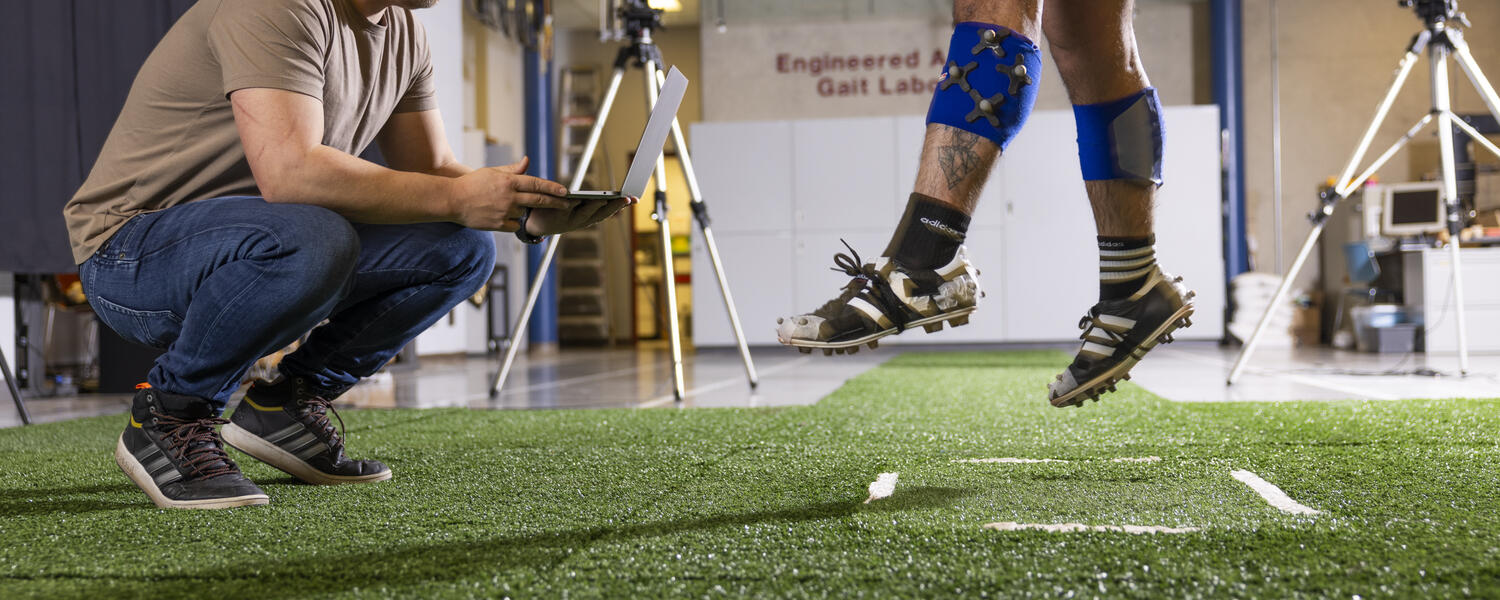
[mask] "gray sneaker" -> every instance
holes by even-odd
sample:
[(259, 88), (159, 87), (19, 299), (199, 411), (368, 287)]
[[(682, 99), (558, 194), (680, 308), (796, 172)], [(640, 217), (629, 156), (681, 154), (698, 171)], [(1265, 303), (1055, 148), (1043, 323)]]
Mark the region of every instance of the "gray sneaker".
[(1129, 370), (1159, 343), (1171, 343), (1174, 330), (1190, 326), (1195, 293), (1184, 286), (1181, 277), (1173, 277), (1154, 267), (1140, 289), (1127, 298), (1098, 302), (1080, 321), (1082, 345), (1073, 362), (1049, 386), (1050, 403), (1056, 407), (1081, 406), (1086, 399), (1097, 401), (1101, 394), (1114, 391), (1118, 381), (1130, 379)]
[(880, 257), (871, 263), (862, 263), (858, 253), (845, 243), (851, 254), (836, 253), (834, 270), (843, 272), (853, 277), (841, 294), (811, 313), (778, 319), (778, 339), (782, 344), (796, 347), (805, 354), (819, 348), (826, 354), (856, 352), (862, 344), (875, 349), (878, 339), (920, 326), (928, 333), (941, 331), (944, 322), (956, 327), (966, 324), (983, 294), (977, 278), (978, 271), (967, 261), (965, 248), (961, 247), (949, 263), (936, 269), (912, 269), (901, 265), (889, 257)]
[(215, 509), (268, 504), (268, 496), (250, 480), (246, 479), (223, 449), (223, 443), (215, 427), (226, 422), (214, 416), (214, 410), (207, 401), (196, 397), (165, 393), (142, 384), (134, 397), (127, 426), (117, 442), (114, 455), (117, 464), (134, 483), (148, 495), (156, 506), (163, 508)]
[[(258, 381), (253, 384), (223, 430), (224, 440), (232, 447), (308, 483), (326, 485), (382, 481), (392, 478), (391, 470), (378, 460), (352, 460), (344, 454), (343, 423), (330, 399), (314, 392), (302, 378), (281, 377), (275, 382)], [(338, 419), (339, 427), (335, 428), (328, 418), (330, 413)]]

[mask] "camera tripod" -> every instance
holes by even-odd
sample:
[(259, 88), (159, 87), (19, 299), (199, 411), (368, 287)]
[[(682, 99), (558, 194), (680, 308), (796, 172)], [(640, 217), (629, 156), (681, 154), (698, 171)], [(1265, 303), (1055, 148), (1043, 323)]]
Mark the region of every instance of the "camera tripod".
[(0, 375), (6, 380), (7, 390), (12, 397), (19, 415), (24, 425), (28, 425), (32, 424), (31, 417), (18, 388), (7, 362), (3, 351), (0, 351)]
[[(1454, 128), (1461, 130), (1478, 144), (1500, 158), (1500, 149), (1451, 111), (1448, 60), (1452, 56), (1479, 93), (1490, 113), (1500, 120), (1500, 98), (1480, 69), (1463, 38), (1462, 27), (1468, 25), (1467, 19), (1457, 9), (1457, 0), (1398, 0), (1400, 6), (1413, 8), (1426, 27), (1414, 36), (1400, 64), (1394, 81), (1378, 107), (1374, 118), (1335, 186), (1320, 191), (1321, 206), (1308, 216), (1314, 225), (1290, 269), (1283, 277), (1270, 304), (1242, 349), (1227, 379), (1227, 384), (1233, 385), (1244, 370), (1276, 308), (1281, 305), (1338, 203), (1357, 189), (1428, 125), (1436, 120), (1441, 158), (1442, 195), (1446, 209), (1451, 267), (1453, 271), (1452, 294), (1455, 303), (1459, 367), (1461, 375), (1468, 375), (1468, 347), (1459, 244), (1459, 235), (1463, 225), (1463, 212), (1458, 195), (1454, 151)], [(1431, 86), (1431, 110), (1363, 171), (1355, 174), (1394, 101), (1423, 52), (1428, 55)]]
[[(651, 31), (661, 26), (659, 10), (649, 8), (643, 0), (626, 0), (619, 10), (630, 42), (617, 53), (611, 79), (584, 147), (580, 162), (569, 186), (570, 191), (580, 189), (625, 73), (631, 65), (643, 69), (648, 112), (655, 106), (660, 87), (665, 81), (661, 52), (652, 40)], [(672, 138), (690, 194), (690, 206), (704, 239), (744, 365), (749, 384), (752, 389), (758, 385), (758, 377), (741, 326), (712, 231), (707, 211), (679, 123), (675, 117), (672, 122)], [(658, 225), (667, 324), (671, 351), (674, 400), (681, 403), (685, 395), (682, 361), (682, 342), (678, 319), (670, 226), (667, 218), (666, 171), (664, 154), (657, 157), (654, 175), (656, 185), (652, 217)], [(512, 332), (501, 367), (490, 387), (490, 397), (496, 397), (507, 378), (519, 347), (516, 341), (525, 330), (548, 271), (557, 251), (560, 236), (550, 236), (521, 315)]]

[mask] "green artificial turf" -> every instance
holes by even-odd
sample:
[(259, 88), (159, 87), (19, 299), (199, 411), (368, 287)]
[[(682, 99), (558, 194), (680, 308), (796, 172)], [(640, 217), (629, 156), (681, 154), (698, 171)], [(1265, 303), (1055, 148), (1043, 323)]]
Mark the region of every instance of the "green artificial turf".
[[(115, 467), (110, 454), (124, 419), (114, 416), (0, 431), (0, 598), (31, 597), (555, 597), (768, 596), (1327, 597), (1500, 596), (1500, 400), (1193, 404), (1170, 403), (1131, 385), (1082, 410), (1050, 408), (1043, 397), (1044, 384), (1068, 359), (1057, 352), (905, 354), (857, 378), (815, 406), (784, 409), (735, 409), (482, 412), (454, 409), (345, 412), (353, 452), (392, 464), (396, 478), (380, 484), (323, 488), (305, 485), (239, 454), (241, 465), (273, 498), (270, 506), (222, 511), (155, 510)], [(1190, 534), (999, 532), (981, 528), (992, 521), (1201, 527)], [(1228, 473), (1250, 469), (1322, 515), (1294, 516), (1277, 511)], [(894, 495), (865, 505), (866, 487), (881, 472), (901, 473)], [(965, 464), (953, 459), (985, 457), (1053, 458), (1074, 461), (1036, 464)], [(1116, 463), (1110, 458), (1160, 456), (1155, 463)]]

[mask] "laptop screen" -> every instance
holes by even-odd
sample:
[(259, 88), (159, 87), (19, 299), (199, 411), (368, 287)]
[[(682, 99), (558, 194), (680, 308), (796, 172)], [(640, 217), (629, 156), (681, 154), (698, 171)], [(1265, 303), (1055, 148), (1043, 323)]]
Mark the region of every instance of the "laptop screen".
[(686, 79), (676, 67), (671, 67), (645, 128), (620, 193), (626, 196), (639, 197), (643, 194), (657, 160), (662, 154), (665, 141), (670, 132), (688, 83)]

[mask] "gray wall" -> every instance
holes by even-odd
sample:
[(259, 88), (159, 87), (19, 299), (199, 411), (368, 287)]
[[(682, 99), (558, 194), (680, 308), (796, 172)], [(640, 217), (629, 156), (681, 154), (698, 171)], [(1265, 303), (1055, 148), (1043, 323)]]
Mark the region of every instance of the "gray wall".
[[(1280, 223), (1284, 262), (1288, 267), (1310, 227), (1304, 216), (1317, 205), (1316, 190), (1328, 177), (1336, 177), (1347, 162), (1380, 101), (1411, 38), (1423, 26), (1411, 10), (1398, 8), (1395, 0), (1277, 0), (1276, 38), (1272, 37), (1271, 0), (1244, 0), (1244, 50), (1247, 204), (1249, 232), (1259, 248), (1252, 253), (1258, 270), (1276, 273), (1273, 218), (1271, 53), (1274, 44), (1279, 56), (1281, 114), (1283, 219)], [(1380, 153), (1430, 108), (1427, 61), (1419, 62), (1371, 150), (1372, 155)], [(1500, 30), (1500, 2), (1468, 0), (1460, 4), (1473, 23), (1468, 40), (1475, 57), (1492, 80), (1500, 74), (1500, 40), (1492, 33)], [(1381, 182), (1409, 181), (1437, 168), (1435, 127), (1413, 143), (1413, 152), (1395, 158), (1380, 174)], [(1481, 112), (1485, 108), (1461, 72), (1452, 68), (1453, 104), (1457, 112)], [(1299, 281), (1308, 284), (1317, 271), (1316, 259)]]
[[(915, 75), (930, 80), (942, 70), (929, 64), (933, 52), (945, 53), (952, 25), (951, 2), (907, 3), (876, 2), (871, 12), (862, 1), (856, 9), (847, 2), (827, 1), (810, 2), (726, 3), (726, 31), (716, 30), (717, 10), (705, 9), (701, 45), (704, 66), (702, 89), (706, 121), (898, 115), (925, 113), (931, 94), (884, 95), (878, 90), (881, 77), (894, 84)], [(1147, 0), (1139, 3), (1135, 20), (1138, 42), (1150, 77), (1166, 105), (1212, 104), (1207, 2)], [(876, 71), (830, 72), (821, 74), (836, 81), (868, 79), (869, 92), (848, 97), (821, 97), (813, 91), (819, 75), (778, 72), (777, 56), (801, 57), (905, 54), (920, 52), (920, 66), (915, 69), (885, 69)], [(1066, 109), (1071, 107), (1050, 56), (1045, 56), (1037, 109)]]

